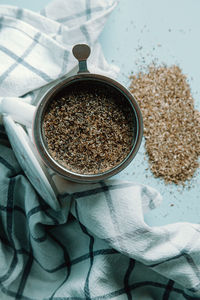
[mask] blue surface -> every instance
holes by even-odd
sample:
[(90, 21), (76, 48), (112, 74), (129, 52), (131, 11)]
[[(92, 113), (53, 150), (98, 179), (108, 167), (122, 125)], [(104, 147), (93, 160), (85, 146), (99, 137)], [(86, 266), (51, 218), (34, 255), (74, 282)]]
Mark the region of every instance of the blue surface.
[[(199, 63), (200, 43), (198, 38), (200, 26), (200, 21), (199, 17), (200, 5), (200, 1), (174, 0), (163, 1), (157, 0), (129, 0), (125, 2), (122, 0), (109, 19), (101, 36), (101, 41), (105, 55), (108, 61), (112, 62), (120, 67), (121, 72), (118, 78), (119, 81), (128, 87), (130, 83), (128, 76), (132, 72), (136, 72), (140, 70), (141, 65), (146, 65), (155, 60), (159, 63), (174, 64), (178, 64), (181, 68), (188, 78), (195, 101), (197, 107), (200, 111), (200, 72)], [(116, 177), (127, 179), (132, 179), (137, 182), (147, 184), (159, 190), (163, 197), (163, 202), (158, 208), (150, 212), (146, 217), (146, 221), (152, 225), (162, 225), (175, 222), (186, 221), (200, 223), (200, 174), (199, 169), (191, 184), (191, 188), (182, 188), (175, 185), (165, 185), (163, 181), (155, 178), (148, 169), (148, 162), (145, 160), (144, 147), (141, 147), (140, 151), (132, 163), (121, 173)]]
[[(155, 60), (159, 63), (174, 64), (178, 64), (187, 76), (190, 84), (197, 108), (200, 109), (200, 75), (199, 60), (200, 46), (199, 37), (200, 21), (199, 17), (200, 5), (200, 1), (196, 0), (170, 0), (166, 1), (156, 0), (121, 0), (118, 6), (110, 17), (101, 35), (100, 40), (106, 57), (109, 63), (113, 63), (119, 66), (121, 71), (117, 79), (128, 88), (129, 84), (129, 75), (133, 72), (137, 72), (143, 64), (143, 66)], [(159, 190), (163, 197), (163, 202), (158, 208), (150, 212), (146, 218), (146, 220), (149, 224), (157, 226), (180, 221), (186, 221), (200, 223), (200, 174), (199, 170), (190, 185), (190, 189), (179, 187), (175, 185), (165, 185), (163, 181), (153, 177), (148, 169), (148, 163), (144, 151), (144, 142), (138, 154), (132, 163), (122, 172), (115, 177), (150, 185)], [(42, 9), (50, 0), (41, 0), (32, 1), (22, 0), (1, 0), (0, 4), (9, 4), (31, 9), (36, 11)]]
[(39, 11), (47, 5), (50, 1), (48, 0), (33, 0), (35, 1), (27, 0), (0, 0), (0, 4), (9, 5), (17, 6), (17, 7), (30, 9), (35, 11)]

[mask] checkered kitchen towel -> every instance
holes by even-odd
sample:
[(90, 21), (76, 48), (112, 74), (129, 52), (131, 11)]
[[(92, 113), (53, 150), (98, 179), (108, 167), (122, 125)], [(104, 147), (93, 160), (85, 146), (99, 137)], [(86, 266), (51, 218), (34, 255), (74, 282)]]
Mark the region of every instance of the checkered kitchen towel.
[[(172, 300), (187, 299), (191, 300), (200, 299), (200, 225), (188, 223), (178, 223), (160, 227), (150, 227), (144, 221), (144, 213), (156, 206), (161, 200), (159, 193), (150, 187), (129, 182), (107, 181), (92, 185), (69, 184), (64, 194), (60, 196), (60, 208), (56, 212), (50, 205), (47, 199), (42, 199), (27, 179), (19, 165), (9, 144), (2, 124), (0, 130), (0, 295), (0, 299), (22, 299), (26, 300), (47, 299), (68, 300), (97, 299)], [(69, 71), (75, 63), (70, 54), (72, 45), (82, 42), (87, 42), (92, 46), (95, 56), (94, 60), (104, 73), (112, 76), (116, 70), (106, 64), (98, 44), (97, 40), (106, 18), (115, 6), (115, 1), (103, 0), (55, 0), (41, 14), (6, 6), (0, 6), (0, 97), (22, 97), (27, 101), (32, 101), (39, 88)]]

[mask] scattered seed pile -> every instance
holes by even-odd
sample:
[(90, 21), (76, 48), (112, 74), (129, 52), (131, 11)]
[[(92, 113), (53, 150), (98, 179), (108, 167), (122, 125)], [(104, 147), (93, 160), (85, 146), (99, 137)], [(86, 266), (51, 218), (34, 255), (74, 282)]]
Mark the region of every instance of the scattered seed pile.
[(198, 157), (200, 154), (200, 129), (199, 112), (194, 109), (194, 101), (192, 97), (189, 85), (188, 85), (186, 76), (182, 74), (181, 69), (174, 65), (170, 67), (162, 66), (151, 66), (147, 73), (140, 73), (131, 77), (131, 84), (130, 89), (136, 98), (140, 106), (143, 115), (144, 123), (145, 146), (149, 159), (151, 170), (156, 177), (163, 177), (166, 182), (173, 182), (176, 184), (184, 184), (185, 181), (191, 179), (199, 165), (198, 162)]
[(133, 140), (133, 121), (130, 115), (130, 108), (125, 105), (123, 100), (111, 90), (102, 87), (88, 86), (83, 85), (75, 91), (71, 90), (66, 93), (56, 97), (50, 106), (44, 117), (43, 126), (43, 130), (48, 149), (53, 158), (68, 169), (81, 174), (93, 174), (105, 172), (122, 162), (130, 152)]

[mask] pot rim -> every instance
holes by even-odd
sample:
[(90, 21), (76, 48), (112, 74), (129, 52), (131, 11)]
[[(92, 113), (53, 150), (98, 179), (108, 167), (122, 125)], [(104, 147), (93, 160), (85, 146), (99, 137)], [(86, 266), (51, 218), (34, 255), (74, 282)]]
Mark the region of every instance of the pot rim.
[[(89, 73), (78, 73), (78, 74), (62, 80), (49, 90), (46, 93), (41, 99), (37, 106), (33, 121), (33, 135), (34, 143), (39, 154), (43, 162), (50, 168), (63, 177), (72, 181), (89, 183), (90, 182), (98, 182), (105, 179), (117, 174), (125, 168), (133, 159), (137, 153), (141, 144), (143, 133), (143, 124), (142, 115), (139, 106), (134, 97), (125, 87), (118, 82), (108, 77), (102, 75)], [(45, 145), (44, 139), (42, 131), (42, 124), (43, 116), (48, 105), (50, 101), (55, 95), (66, 87), (74, 83), (88, 80), (95, 81), (103, 83), (116, 89), (128, 100), (132, 107), (136, 120), (136, 132), (135, 141), (133, 146), (126, 158), (119, 164), (103, 173), (91, 174), (81, 174), (71, 171), (67, 169), (52, 158), (47, 149)]]

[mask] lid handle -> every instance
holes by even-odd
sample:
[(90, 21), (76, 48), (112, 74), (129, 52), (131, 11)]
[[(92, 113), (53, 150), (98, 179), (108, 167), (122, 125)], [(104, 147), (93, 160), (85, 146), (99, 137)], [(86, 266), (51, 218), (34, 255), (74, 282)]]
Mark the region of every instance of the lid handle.
[(86, 61), (89, 56), (91, 51), (89, 46), (85, 44), (78, 44), (73, 47), (72, 52), (74, 56), (79, 62), (79, 69), (78, 73), (89, 73), (88, 69), (87, 68), (87, 61)]

